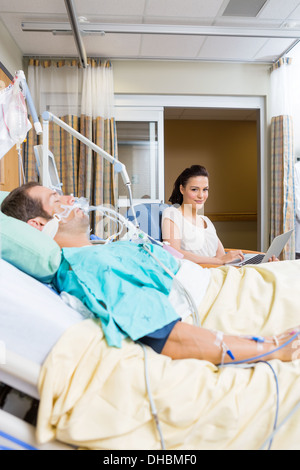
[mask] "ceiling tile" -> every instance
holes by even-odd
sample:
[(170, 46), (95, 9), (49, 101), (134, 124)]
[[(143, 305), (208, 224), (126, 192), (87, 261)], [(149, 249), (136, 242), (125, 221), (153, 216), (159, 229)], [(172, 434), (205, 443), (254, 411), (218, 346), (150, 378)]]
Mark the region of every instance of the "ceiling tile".
[(293, 12), (299, 5), (299, 0), (269, 0), (269, 1), (258, 15), (259, 18), (279, 19), (283, 21), (290, 16)]
[(285, 53), (288, 49), (295, 41), (288, 39), (268, 39), (265, 43), (261, 49), (260, 49), (255, 56), (255, 59), (266, 61), (273, 61), (277, 59)]
[(124, 56), (129, 57), (138, 57), (140, 49), (141, 36), (137, 34), (128, 34), (122, 35), (114, 34), (110, 34), (105, 36), (86, 36), (84, 39), (84, 44), (86, 48), (89, 52), (89, 56), (93, 57), (101, 57), (112, 58), (116, 57), (120, 58)]
[(288, 19), (291, 20), (299, 20), (300, 22), (300, 4), (293, 12), (289, 17)]
[(204, 38), (195, 36), (169, 36), (145, 35), (142, 40), (141, 55), (147, 57), (168, 58), (195, 58), (197, 55), (204, 41)]
[(152, 0), (148, 1), (145, 13), (146, 16), (152, 16), (165, 17), (167, 22), (169, 18), (175, 17), (184, 19), (188, 17), (193, 18), (197, 17), (200, 18), (208, 18), (215, 17), (223, 4), (223, 0), (183, 0)]
[(24, 1), (16, 0), (1, 0), (0, 7), (1, 12), (22, 12), (27, 14), (40, 12), (44, 16), (50, 13), (56, 12), (57, 14), (62, 13), (66, 13), (66, 9), (64, 1), (59, 0), (53, 0), (49, 1), (41, 0), (28, 0)]
[[(52, 33), (43, 33), (42, 39), (40, 34), (35, 32), (28, 39), (25, 35), (21, 45), (23, 54), (26, 55), (46, 55), (60, 57), (68, 56), (69, 57), (77, 56), (77, 50), (72, 36), (65, 36), (62, 44), (60, 36), (53, 36)], [(45, 50), (47, 53), (45, 54)]]
[(265, 39), (259, 38), (246, 38), (242, 37), (238, 38), (234, 37), (208, 37), (205, 42), (199, 54), (199, 57), (207, 59), (209, 58), (214, 59), (219, 59), (221, 60), (226, 58), (229, 60), (239, 60), (242, 58), (245, 60), (251, 60), (255, 57), (256, 53), (260, 50), (266, 41)]
[(75, 0), (74, 4), (75, 4), (77, 14), (84, 16), (91, 16), (91, 21), (96, 16), (102, 17), (102, 22), (106, 16), (112, 17), (116, 15), (119, 16), (139, 16), (143, 15), (145, 7), (145, 0), (83, 0)]
[[(223, 26), (246, 28), (274, 28), (282, 27), (300, 28), (300, 0), (269, 0), (256, 18), (228, 17), (221, 16), (230, 0), (83, 0), (74, 0), (75, 6), (78, 16), (85, 16), (89, 22), (102, 23), (147, 24)], [(86, 35), (83, 39), (88, 56), (128, 58), (151, 58), (179, 60), (223, 60), (271, 62), (280, 56), (294, 40), (271, 39), (226, 37), (166, 36), (160, 35), (108, 34), (104, 37)], [(0, 0), (0, 18), (23, 53), (27, 55), (50, 55), (77, 56), (77, 50), (72, 36), (54, 36), (49, 33), (24, 33), (21, 28), (21, 21), (68, 22), (68, 17), (63, 0)]]

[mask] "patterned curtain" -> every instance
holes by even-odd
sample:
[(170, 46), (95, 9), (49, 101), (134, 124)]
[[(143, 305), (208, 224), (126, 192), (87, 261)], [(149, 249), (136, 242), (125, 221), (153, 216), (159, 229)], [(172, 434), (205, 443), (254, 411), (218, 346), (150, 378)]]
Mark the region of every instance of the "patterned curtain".
[[(44, 111), (48, 110), (110, 154), (117, 158), (117, 141), (115, 120), (113, 114), (113, 88), (111, 63), (90, 59), (88, 69), (81, 69), (76, 60), (66, 61), (35, 60), (30, 59), (28, 70), (28, 84), (40, 117)], [(79, 197), (87, 197), (92, 205), (106, 204), (112, 206), (116, 206), (117, 194), (113, 166), (86, 146), (52, 122), (49, 122), (49, 150), (53, 153), (64, 194), (73, 194)], [(29, 131), (25, 149), (25, 172), (27, 181), (38, 180), (38, 176), (33, 146), (42, 142), (42, 137), (37, 137), (33, 131)], [(106, 233), (97, 233), (97, 225), (99, 218), (93, 211), (91, 221), (92, 232), (106, 239)], [(109, 232), (110, 228), (109, 224), (102, 224), (105, 230)]]
[[(271, 198), (271, 239), (273, 240), (276, 236), (295, 228), (295, 198), (294, 175), (294, 164), (295, 160), (294, 153), (293, 122), (291, 116), (278, 116), (271, 119), (271, 135), (272, 173)], [(285, 260), (295, 259), (295, 232), (285, 247), (281, 258)]]
[[(279, 115), (273, 115), (271, 123), (271, 241), (277, 236), (287, 231), (295, 228), (295, 197), (294, 174), (295, 156), (294, 149), (293, 116), (283, 113), (289, 110), (288, 95), (288, 83), (286, 79), (286, 68), (291, 64), (289, 59), (282, 59), (273, 67), (273, 72), (283, 68), (283, 76), (277, 76), (276, 79), (282, 88), (277, 87), (276, 94), (277, 103), (281, 100), (281, 108), (277, 110), (277, 113), (284, 112)], [(282, 260), (290, 260), (295, 259), (295, 233), (294, 233), (283, 251)], [(273, 93), (275, 96), (275, 88), (273, 88)]]

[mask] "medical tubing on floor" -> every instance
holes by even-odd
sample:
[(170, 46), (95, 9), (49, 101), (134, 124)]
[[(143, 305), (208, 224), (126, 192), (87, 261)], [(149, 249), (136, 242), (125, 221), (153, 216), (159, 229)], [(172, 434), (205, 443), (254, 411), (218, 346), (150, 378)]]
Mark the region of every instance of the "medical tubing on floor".
[(147, 352), (145, 345), (139, 342), (138, 343), (142, 348), (144, 353), (145, 375), (146, 385), (148, 397), (149, 399), (151, 412), (154, 419), (159, 436), (162, 450), (165, 450), (165, 444), (160, 424), (155, 404), (152, 396), (149, 377), (148, 359)]

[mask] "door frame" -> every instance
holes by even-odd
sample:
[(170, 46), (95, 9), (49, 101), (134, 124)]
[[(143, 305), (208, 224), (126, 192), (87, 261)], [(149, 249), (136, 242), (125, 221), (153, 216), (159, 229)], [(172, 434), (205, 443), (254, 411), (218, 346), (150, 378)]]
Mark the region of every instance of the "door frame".
[(258, 182), (257, 193), (257, 210), (258, 214), (257, 223), (258, 227), (257, 232), (257, 240), (258, 250), (265, 251), (268, 241), (268, 198), (266, 193), (268, 186), (267, 138), (266, 109), (266, 101), (264, 96), (221, 96), (182, 95), (145, 95), (115, 94), (115, 106), (127, 108), (125, 107), (169, 108), (173, 107), (180, 108), (200, 108), (243, 109), (258, 110), (257, 133), (258, 160), (257, 173)]
[[(157, 151), (159, 180), (157, 189), (158, 197), (154, 199), (153, 198), (147, 199), (147, 203), (158, 203), (164, 201), (164, 111), (163, 107), (151, 106), (138, 106), (132, 105), (122, 106), (115, 103), (115, 117), (116, 121), (147, 122), (157, 122), (157, 134), (158, 144)], [(118, 199), (118, 207), (128, 207), (128, 199)], [(134, 205), (146, 203), (144, 199), (139, 199), (133, 198)]]

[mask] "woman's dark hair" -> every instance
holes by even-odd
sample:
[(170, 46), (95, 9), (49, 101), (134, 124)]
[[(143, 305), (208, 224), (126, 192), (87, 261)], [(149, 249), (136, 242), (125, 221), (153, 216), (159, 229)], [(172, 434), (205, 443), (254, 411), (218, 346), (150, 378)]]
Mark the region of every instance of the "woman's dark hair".
[(209, 174), (205, 167), (198, 165), (193, 165), (189, 168), (187, 168), (179, 175), (174, 184), (173, 191), (169, 200), (173, 204), (177, 204), (181, 205), (183, 202), (183, 196), (180, 190), (180, 186), (186, 187), (187, 183), (190, 178), (200, 176), (209, 177)]
[(28, 193), (31, 188), (37, 186), (42, 186), (36, 182), (29, 182), (11, 191), (8, 195), (3, 201), (1, 205), (1, 210), (4, 214), (26, 222), (29, 220), (38, 216), (44, 217), (47, 220), (51, 219), (51, 217), (43, 208), (42, 204), (40, 200), (36, 198), (32, 198)]

